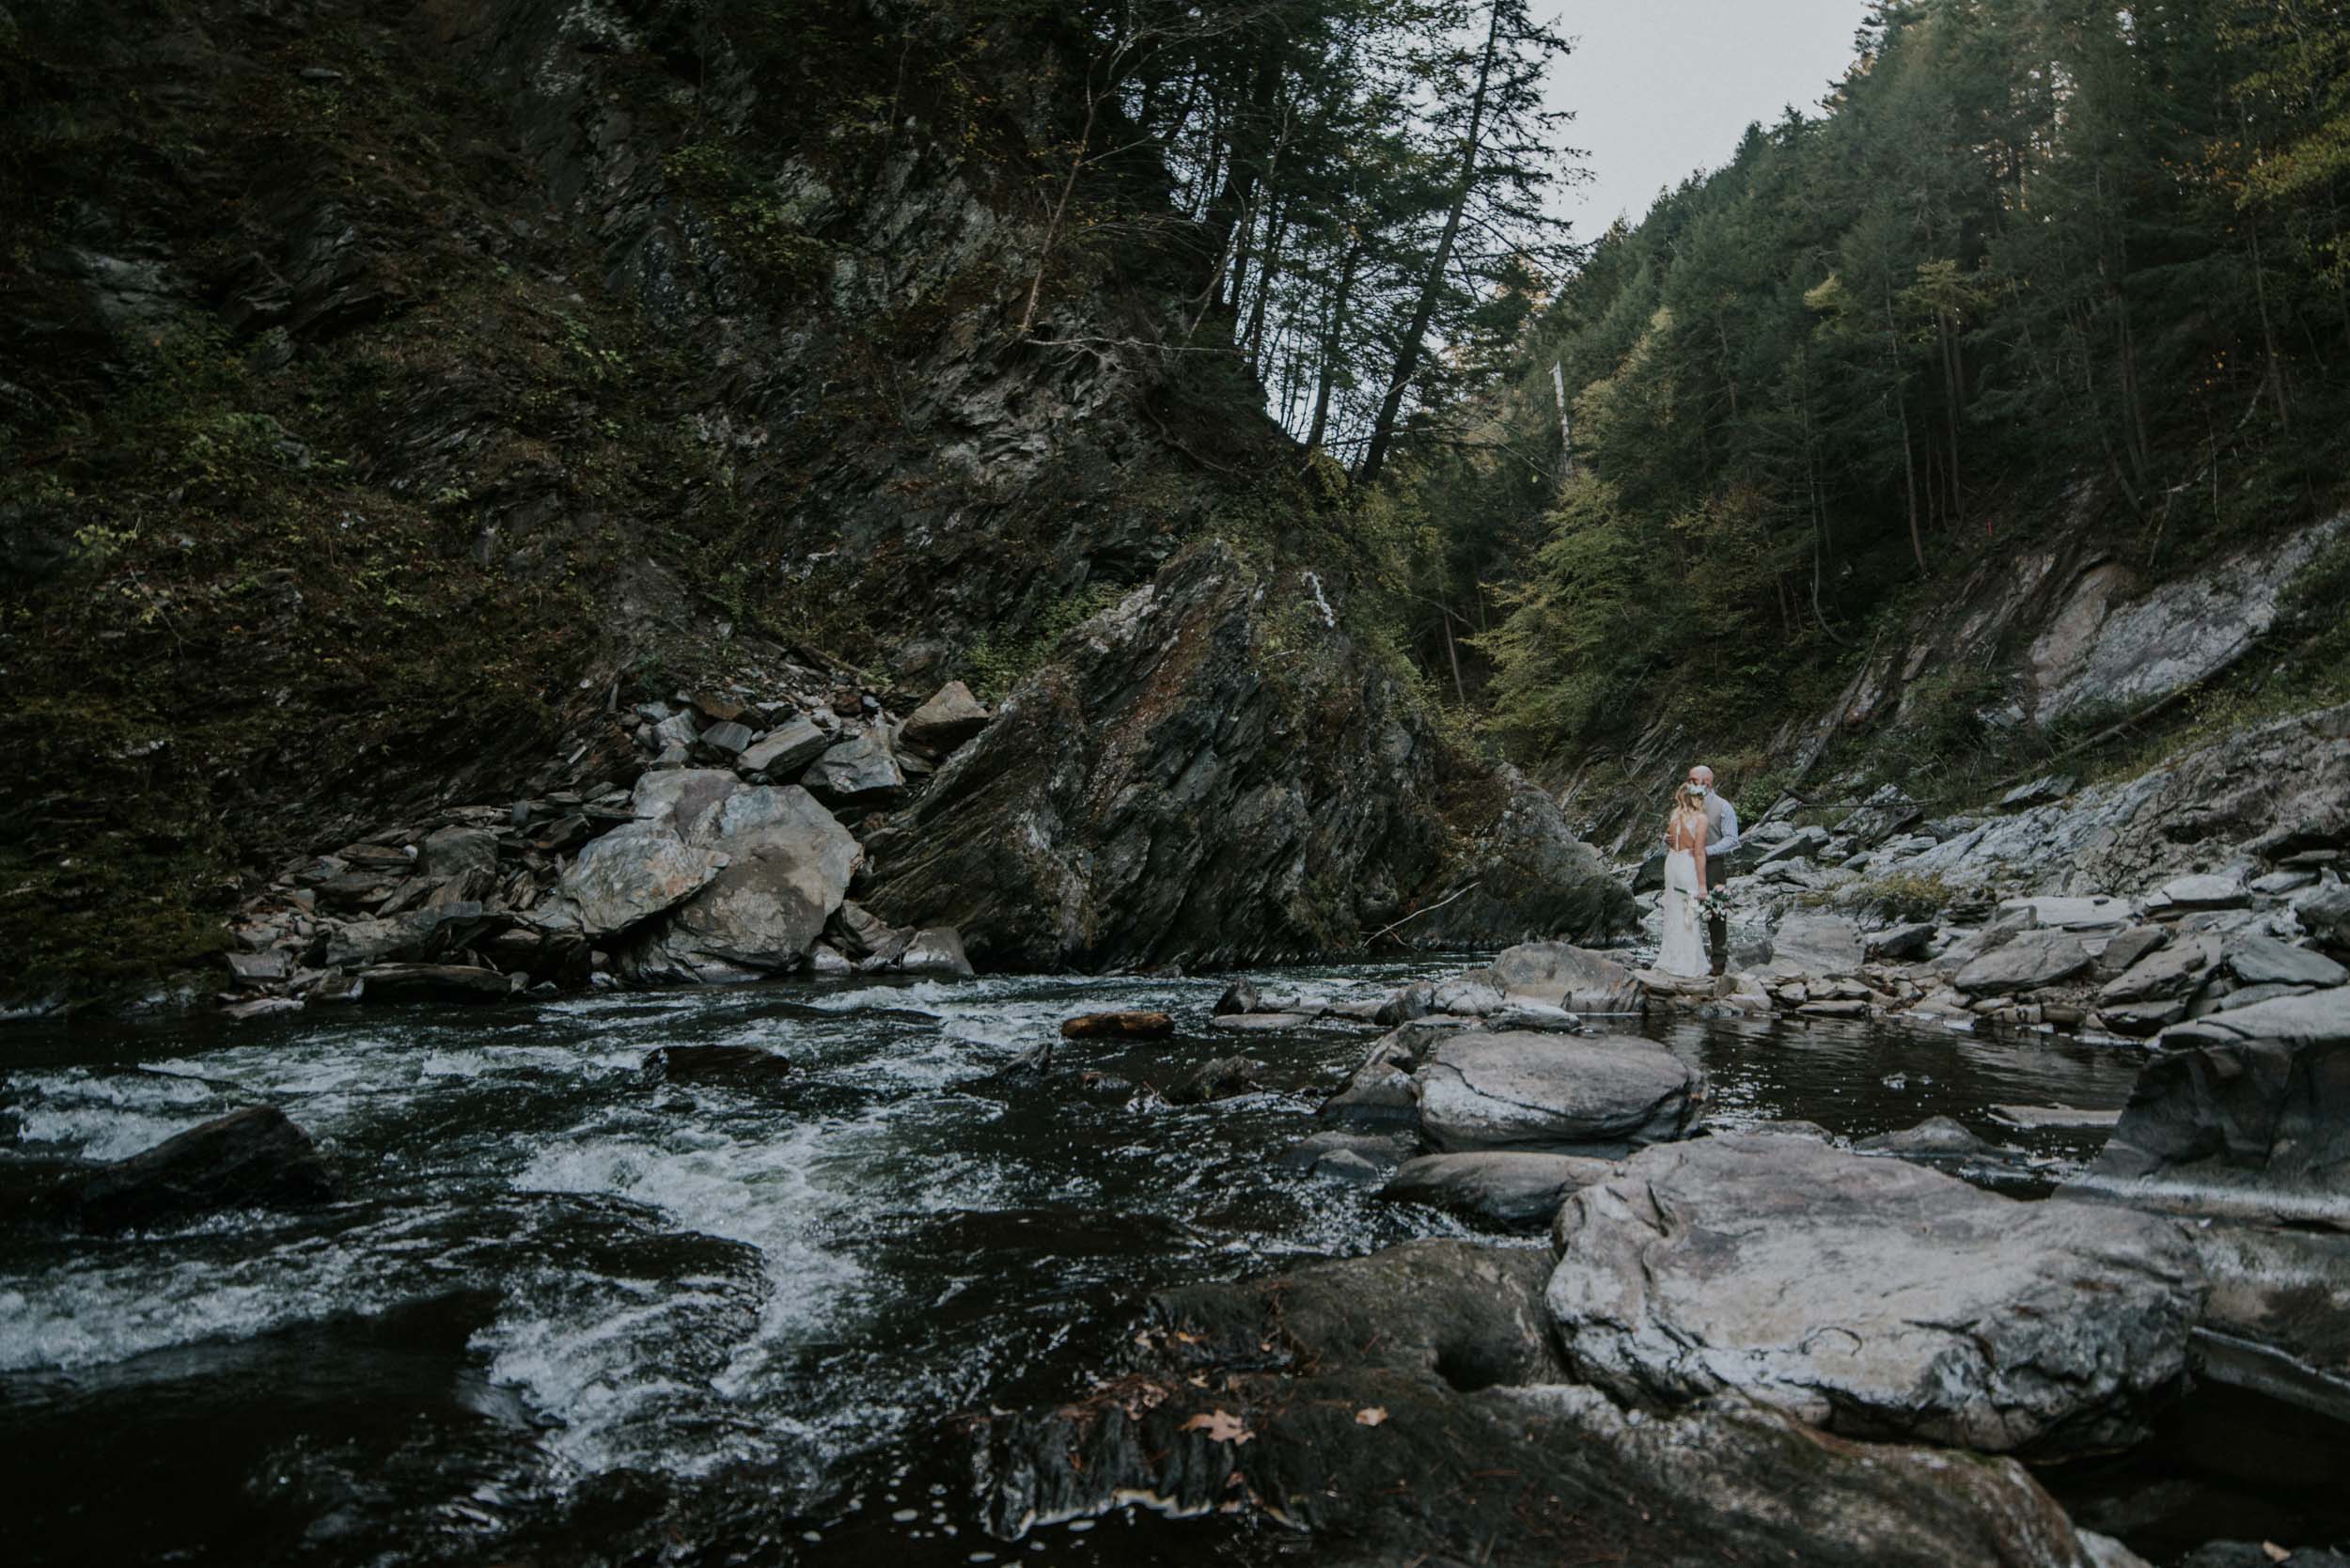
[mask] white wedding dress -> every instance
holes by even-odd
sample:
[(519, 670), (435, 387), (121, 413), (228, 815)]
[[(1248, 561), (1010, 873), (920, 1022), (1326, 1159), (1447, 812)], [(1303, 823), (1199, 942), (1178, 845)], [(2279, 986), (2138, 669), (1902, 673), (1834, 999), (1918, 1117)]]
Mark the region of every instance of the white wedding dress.
[(1698, 874), (1694, 855), (1688, 849), (1670, 851), (1665, 864), (1665, 889), (1660, 906), (1662, 920), (1662, 943), (1656, 967), (1663, 972), (1685, 978), (1704, 978), (1710, 975), (1711, 966), (1699, 915)]

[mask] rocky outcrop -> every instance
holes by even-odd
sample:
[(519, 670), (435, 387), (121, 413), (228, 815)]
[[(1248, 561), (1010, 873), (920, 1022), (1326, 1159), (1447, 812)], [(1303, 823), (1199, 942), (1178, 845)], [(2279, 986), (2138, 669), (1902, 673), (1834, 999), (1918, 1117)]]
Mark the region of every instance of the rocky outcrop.
[(1655, 1043), (1634, 1036), (1575, 1036), (1482, 1029), (1453, 1034), (1429, 1048), (1411, 1076), (1420, 1132), (1432, 1148), (1446, 1152), (1507, 1149), (1615, 1158), (1649, 1144), (1685, 1137), (1697, 1123), (1704, 1098), (1704, 1075)]
[(977, 1482), (990, 1533), (1014, 1542), (1042, 1525), (1138, 1505), (1178, 1517), (1229, 1512), (1309, 1531), (1348, 1562), (1453, 1561), (1474, 1541), (1477, 1560), (1505, 1566), (1623, 1560), (1678, 1568), (1719, 1563), (1729, 1542), (1742, 1560), (1856, 1568), (2117, 1568), (2136, 1560), (2110, 1543), (2079, 1531), (2016, 1463), (1832, 1437), (1768, 1409), (1722, 1400), (1664, 1417), (1626, 1412), (1601, 1393), (1573, 1383), (1549, 1341), (1540, 1295), (1549, 1262), (1539, 1252), (1426, 1241), (1237, 1285), (1195, 1286), (1154, 1298), (1135, 1366), (1064, 1405), (977, 1419), (970, 1427)]
[(100, 1231), (139, 1228), (225, 1209), (258, 1207), (303, 1207), (334, 1201), (343, 1196), (343, 1178), (307, 1135), (273, 1106), (254, 1106), (225, 1115), (184, 1131), (146, 1151), (97, 1169), (72, 1184), (67, 1201), (82, 1224)]
[(1556, 1224), (1558, 1261), (1545, 1298), (1568, 1362), (1578, 1375), (1625, 1400), (1668, 1407), (1730, 1391), (1848, 1435), (1921, 1439), (1966, 1449), (2052, 1457), (2125, 1447), (2146, 1435), (2151, 1415), (2186, 1372), (2188, 1333), (2203, 1297), (2197, 1261), (2173, 1222), (2102, 1205), (2010, 1200), (1904, 1161), (1867, 1158), (1801, 1139), (1726, 1137), (1645, 1151), (1615, 1178), (1569, 1196)]
[(992, 964), (1046, 968), (1123, 962), (1227, 963), (1350, 948), (1404, 913), (1407, 898), (1446, 877), (1435, 797), (1444, 766), (1435, 737), (1395, 681), (1367, 659), (1343, 631), (1344, 587), (1296, 569), (1264, 569), (1211, 541), (1190, 548), (1143, 587), (1068, 635), (1051, 660), (1004, 700), (989, 727), (945, 763), (921, 798), (872, 835), (870, 908), (891, 921), (943, 920), (958, 928), (976, 958)]
[(1554, 939), (1576, 943), (1601, 941), (1631, 928), (1637, 917), (1630, 891), (1592, 847), (1575, 836), (1554, 797), (1506, 767), (1499, 781), (1505, 795), (1499, 811), (1453, 861), (1448, 874), (1455, 886), (1435, 894), (1425, 914), (1413, 916), (1397, 933), (1417, 946), (1438, 948)]

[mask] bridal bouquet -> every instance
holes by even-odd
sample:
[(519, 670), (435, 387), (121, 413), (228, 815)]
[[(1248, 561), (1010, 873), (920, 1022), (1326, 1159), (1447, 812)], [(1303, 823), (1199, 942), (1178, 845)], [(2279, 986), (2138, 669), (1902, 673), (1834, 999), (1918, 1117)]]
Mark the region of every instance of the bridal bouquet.
[(1699, 913), (1706, 918), (1728, 918), (1730, 912), (1730, 903), (1726, 888), (1716, 888), (1710, 890), (1699, 905)]

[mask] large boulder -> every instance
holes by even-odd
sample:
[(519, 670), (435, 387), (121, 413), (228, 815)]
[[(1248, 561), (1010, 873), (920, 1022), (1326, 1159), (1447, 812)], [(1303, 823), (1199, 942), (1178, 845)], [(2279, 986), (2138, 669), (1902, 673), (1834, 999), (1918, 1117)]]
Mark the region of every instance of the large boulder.
[(2293, 946), (2271, 937), (2249, 933), (2227, 939), (2224, 966), (2244, 986), (2280, 984), (2331, 988), (2350, 982), (2350, 969), (2310, 948)]
[(902, 789), (906, 780), (885, 732), (875, 726), (858, 729), (835, 743), (801, 775), (801, 783), (815, 795), (836, 806), (861, 806), (883, 802)]
[(637, 961), (648, 972), (665, 964), (692, 977), (728, 978), (741, 971), (768, 972), (794, 967), (805, 958), (842, 902), (863, 855), (854, 839), (822, 806), (798, 785), (746, 787), (734, 791), (697, 822), (694, 837), (727, 858), (722, 870), (681, 904), (657, 938), (660, 959), (643, 955)]
[(2074, 1527), (2026, 1470), (2014, 1462), (1831, 1437), (1771, 1410), (1725, 1400), (1668, 1416), (1624, 1410), (1594, 1389), (1571, 1384), (1549, 1339), (1541, 1299), (1549, 1261), (1539, 1251), (1430, 1240), (1242, 1283), (1190, 1286), (1154, 1298), (1130, 1373), (1030, 1412), (992, 1413), (970, 1423), (975, 1481), (990, 1534), (1015, 1541), (1040, 1527), (1139, 1503), (1172, 1516), (1236, 1514), (1310, 1532), (1329, 1560), (1369, 1564), (1475, 1560), (1502, 1564), (1634, 1562), (1657, 1568), (1714, 1568), (1727, 1560), (1841, 1568), (2123, 1568), (2136, 1560)]
[(1510, 1229), (1547, 1228), (1568, 1193), (1609, 1177), (1616, 1168), (1611, 1161), (1588, 1156), (1513, 1151), (1485, 1151), (1419, 1156), (1402, 1164), (1378, 1195), (1386, 1200), (1421, 1203)]
[(422, 839), (417, 866), (418, 877), (434, 885), (432, 902), (443, 905), (480, 902), (499, 885), (499, 853), (496, 836), (487, 830), (452, 824), (437, 829)]
[(500, 921), (488, 917), (478, 902), (431, 904), (394, 917), (355, 920), (329, 928), (313, 947), (312, 961), (328, 966), (353, 967), (397, 961), (426, 961), (470, 944)]
[(963, 682), (948, 682), (906, 718), (898, 735), (902, 744), (938, 758), (948, 756), (983, 730), (992, 716)]
[(658, 818), (628, 823), (588, 843), (560, 879), (554, 893), (531, 911), (531, 921), (544, 930), (572, 932), (599, 942), (627, 931), (683, 902), (714, 879), (727, 863), (723, 852), (688, 841), (664, 821)]
[[(2147, 1061), (2111, 1137), (2080, 1184), (2145, 1206), (2350, 1227), (2350, 990), (2338, 990), (2214, 1014), (2190, 1027), (2207, 1031), (2250, 1016), (2256, 1023), (2251, 1037), (2163, 1051)], [(2260, 1032), (2260, 1016), (2270, 1010), (2326, 1001), (2330, 996), (2326, 1034), (2297, 1039)]]
[(1781, 919), (1772, 934), (1770, 970), (1775, 976), (1807, 979), (1856, 975), (1866, 961), (1866, 944), (1861, 931), (1852, 920), (1839, 917), (1792, 913)]
[(1508, 1002), (1547, 1004), (1574, 1013), (1628, 1013), (1641, 1011), (1641, 994), (1627, 966), (1606, 955), (1563, 942), (1536, 942), (1508, 948), (1484, 971)]
[(1957, 972), (1952, 984), (1969, 996), (1998, 996), (2058, 984), (2089, 969), (2092, 957), (2081, 938), (2064, 930), (2030, 930), (2016, 933), (2003, 944), (1971, 960)]
[(1983, 1451), (2058, 1457), (2125, 1447), (2147, 1435), (2149, 1417), (2185, 1373), (2188, 1334), (2201, 1301), (2201, 1270), (2174, 1222), (2104, 1204), (2008, 1200), (1906, 1161), (1870, 1158), (1800, 1139), (1726, 1137), (1643, 1151), (1616, 1178), (1570, 1195), (1555, 1227), (1558, 1261), (1545, 1298), (1567, 1359), (1577, 1374), (1626, 1401), (1668, 1406), (1731, 1392), (1851, 1436), (1916, 1438)]
[(1411, 1077), (1421, 1134), (1441, 1152), (1508, 1148), (1614, 1158), (1644, 1145), (1687, 1136), (1699, 1118), (1705, 1091), (1703, 1074), (1654, 1042), (1632, 1036), (1563, 1036), (1552, 1033), (1479, 1030), (1457, 1034), (1433, 1044)]
[(103, 1231), (134, 1228), (224, 1209), (309, 1206), (337, 1200), (344, 1193), (342, 1178), (307, 1135), (274, 1106), (253, 1106), (203, 1122), (141, 1152), (101, 1168), (73, 1183), (69, 1200), (84, 1225)]

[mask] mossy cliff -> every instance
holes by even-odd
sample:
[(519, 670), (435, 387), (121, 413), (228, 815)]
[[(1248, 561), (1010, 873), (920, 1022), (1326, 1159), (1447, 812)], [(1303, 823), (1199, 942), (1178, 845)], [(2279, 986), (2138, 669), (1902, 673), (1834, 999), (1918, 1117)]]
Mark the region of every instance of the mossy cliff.
[[(1048, 10), (920, 4), (282, 0), (270, 4), (7, 1), (0, 51), (0, 677), (11, 808), (0, 834), (0, 935), (13, 989), (118, 982), (204, 960), (236, 900), (291, 855), (339, 843), (391, 815), (627, 772), (612, 708), (785, 651), (915, 695), (958, 674), (1002, 692), (1083, 638), (1069, 629), (1208, 536), (1242, 537), (1277, 589), (1305, 568), (1338, 610), (1263, 659), (1319, 666), (1320, 725), (1341, 749), (1376, 744), (1357, 703), (1375, 689), (1428, 757), (1443, 747), (1411, 690), (1353, 629), (1346, 511), (1212, 358), (1141, 351), (1173, 309), (1183, 258), (1147, 245), (1037, 251), (1037, 180), (1068, 133), (1061, 38)], [(1445, 826), (1418, 780), (1399, 808), (1410, 824), (1340, 855), (1298, 931), (1253, 933), (1258, 945), (1340, 941), (1400, 913), (1445, 873)], [(1041, 342), (1015, 340), (1018, 306), (1042, 268)], [(1251, 762), (1283, 777), (1307, 762), (1279, 750)]]

